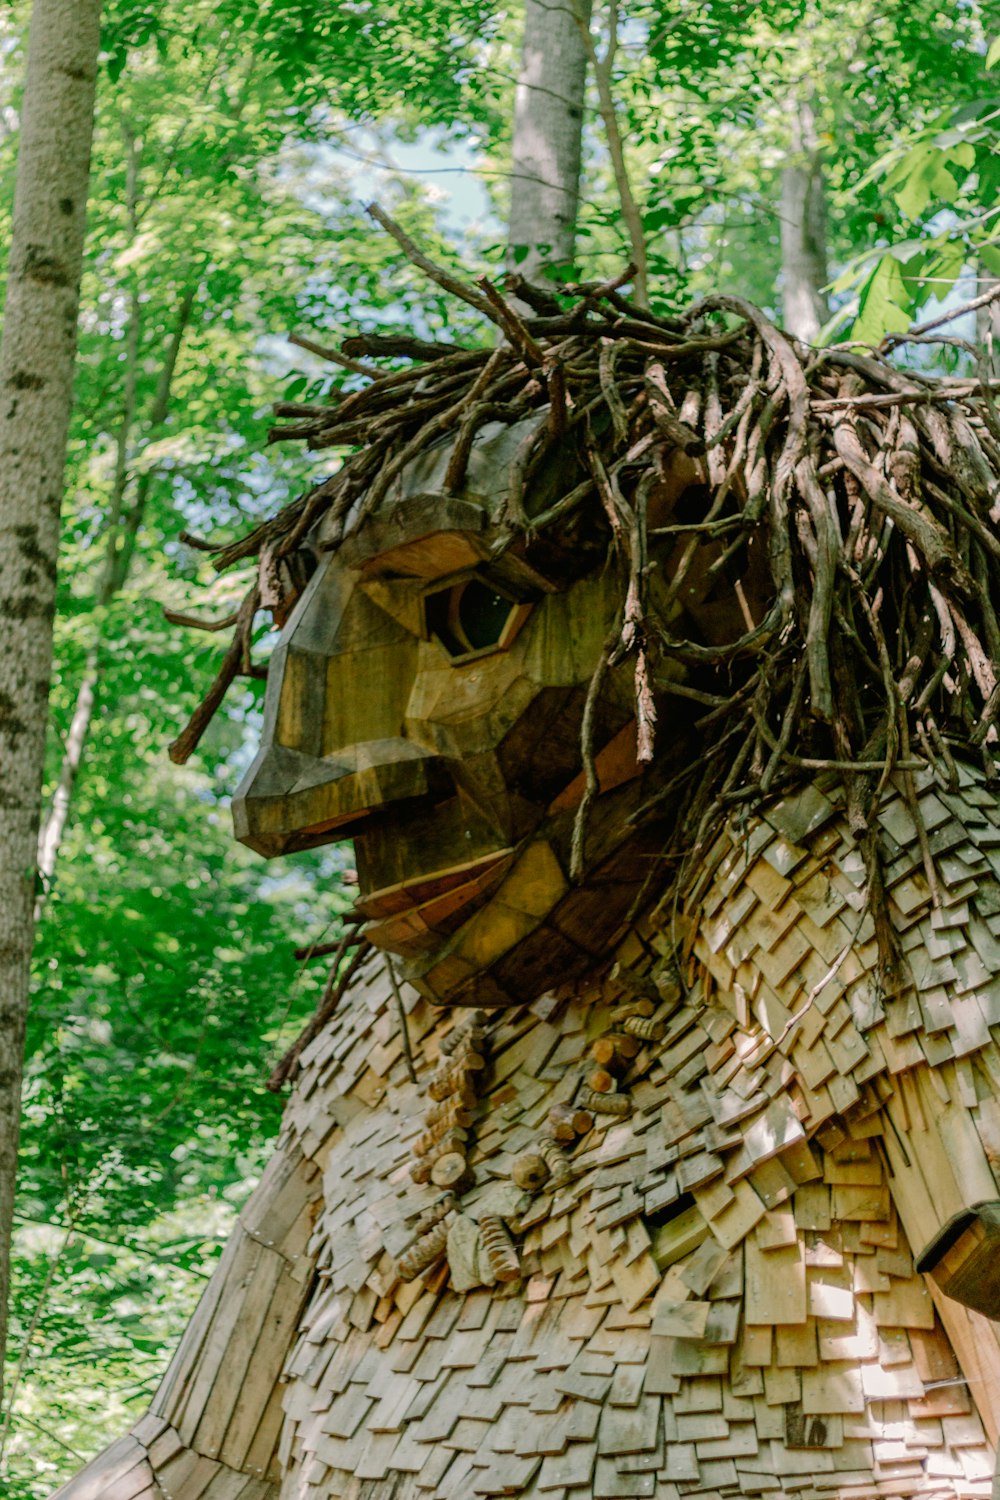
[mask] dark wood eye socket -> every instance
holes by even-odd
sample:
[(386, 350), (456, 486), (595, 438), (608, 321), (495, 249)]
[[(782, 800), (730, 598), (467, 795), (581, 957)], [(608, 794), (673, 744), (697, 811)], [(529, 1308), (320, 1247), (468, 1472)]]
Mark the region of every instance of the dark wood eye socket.
[(456, 591), (452, 603), (455, 632), (467, 645), (467, 649), (480, 650), (499, 643), (514, 607), (511, 601), (478, 579), (473, 579)]
[(474, 578), (426, 597), (427, 628), (438, 638), (450, 656), (459, 657), (489, 650), (502, 644), (512, 617), (518, 608), (516, 603), (480, 579)]

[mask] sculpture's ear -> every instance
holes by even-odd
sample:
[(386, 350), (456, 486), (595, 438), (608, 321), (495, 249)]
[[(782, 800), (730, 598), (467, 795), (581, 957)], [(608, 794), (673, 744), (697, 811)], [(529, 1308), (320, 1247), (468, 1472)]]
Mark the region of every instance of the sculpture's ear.
[(945, 1295), (993, 1320), (1000, 1320), (1000, 1201), (983, 1201), (961, 1211), (948, 1220), (925, 1248), (916, 1262), (918, 1271), (928, 1274)]

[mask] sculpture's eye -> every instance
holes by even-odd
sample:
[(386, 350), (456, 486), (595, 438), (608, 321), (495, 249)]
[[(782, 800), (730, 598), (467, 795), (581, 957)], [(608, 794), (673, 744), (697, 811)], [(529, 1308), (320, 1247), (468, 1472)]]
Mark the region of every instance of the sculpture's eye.
[(494, 586), (478, 578), (473, 578), (427, 596), (424, 602), (428, 632), (436, 636), (450, 656), (457, 659), (501, 649), (507, 645), (527, 612), (526, 608), (497, 590)]

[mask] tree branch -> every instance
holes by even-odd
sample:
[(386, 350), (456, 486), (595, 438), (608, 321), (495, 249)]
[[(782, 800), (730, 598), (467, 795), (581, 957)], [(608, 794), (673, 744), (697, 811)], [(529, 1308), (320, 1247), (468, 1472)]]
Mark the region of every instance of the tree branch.
[(593, 69), (598, 92), (599, 110), (605, 130), (616, 185), (629, 237), (632, 261), (635, 267), (634, 300), (643, 311), (649, 308), (647, 254), (641, 218), (630, 180), (613, 94), (613, 63), (618, 43), (618, 0), (611, 0), (609, 8), (609, 35), (604, 57), (599, 56), (589, 26), (577, 0), (573, 0), (573, 12)]

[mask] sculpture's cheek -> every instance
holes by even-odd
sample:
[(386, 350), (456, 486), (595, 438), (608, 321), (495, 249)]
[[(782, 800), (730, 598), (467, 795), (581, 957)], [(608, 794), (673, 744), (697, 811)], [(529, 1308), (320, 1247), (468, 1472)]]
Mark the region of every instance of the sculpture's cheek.
[(434, 641), (422, 645), (406, 709), (406, 736), (442, 757), (458, 761), (496, 749), (525, 714), (529, 713), (539, 688), (525, 672), (519, 653), (503, 653), (461, 666), (452, 665)]

